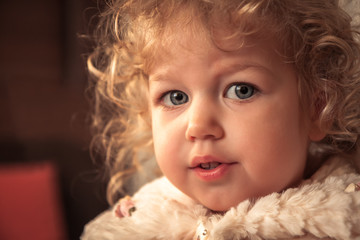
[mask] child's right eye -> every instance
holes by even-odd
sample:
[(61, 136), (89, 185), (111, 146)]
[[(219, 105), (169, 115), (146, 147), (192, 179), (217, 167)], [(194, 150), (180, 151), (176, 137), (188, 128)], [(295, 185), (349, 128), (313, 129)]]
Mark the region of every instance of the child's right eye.
[(167, 106), (174, 106), (184, 104), (189, 100), (187, 95), (183, 92), (181, 91), (176, 90), (166, 93), (162, 98), (163, 104)]

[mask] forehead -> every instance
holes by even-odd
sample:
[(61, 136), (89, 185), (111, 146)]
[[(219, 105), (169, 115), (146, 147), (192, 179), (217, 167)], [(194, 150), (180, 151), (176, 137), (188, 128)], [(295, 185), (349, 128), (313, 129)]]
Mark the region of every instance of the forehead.
[(266, 33), (262, 32), (255, 32), (249, 36), (244, 36), (240, 30), (225, 24), (218, 24), (215, 26), (210, 26), (204, 22), (201, 18), (192, 16), (186, 18), (185, 16), (186, 21), (181, 21), (181, 18), (185, 13), (177, 15), (166, 23), (161, 31), (149, 37), (148, 42), (151, 42), (151, 47), (147, 47), (147, 51), (144, 55), (145, 65), (145, 72), (150, 73), (154, 68), (160, 64), (166, 63), (173, 58), (182, 57), (189, 55), (198, 55), (209, 56), (209, 53), (222, 53), (230, 55), (239, 53), (251, 48), (271, 48), (278, 52), (282, 52), (276, 37), (270, 31)]
[[(195, 59), (203, 64), (210, 63), (217, 63), (209, 67), (209, 72), (219, 67), (230, 71), (233, 66), (242, 66), (251, 65), (249, 66), (263, 65), (270, 66), (278, 63), (283, 65), (284, 61), (279, 50), (278, 43), (274, 37), (268, 37), (264, 39), (258, 39), (255, 37), (239, 37), (228, 38), (228, 32), (222, 31), (217, 31), (216, 36), (212, 35), (203, 27), (199, 26), (195, 28), (196, 25), (191, 26), (187, 26), (188, 29), (182, 27), (181, 31), (174, 31), (170, 24), (168, 28), (169, 34), (165, 38), (156, 48), (151, 59), (152, 66), (148, 72), (150, 76), (155, 72), (174, 69), (185, 66), (177, 66), (180, 62), (186, 65), (186, 61), (179, 61), (179, 59)], [(202, 29), (196, 32), (196, 30)]]
[(162, 30), (157, 32), (147, 40), (151, 45), (151, 47), (147, 48), (143, 54), (144, 55), (145, 65), (147, 67), (146, 71), (149, 72), (156, 66), (164, 62), (167, 62), (171, 58), (176, 57), (180, 54), (185, 54), (189, 53), (196, 54), (200, 53), (213, 46), (211, 35), (209, 30), (202, 24), (200, 20), (193, 18), (185, 22), (180, 20), (181, 19), (174, 18), (166, 24)]

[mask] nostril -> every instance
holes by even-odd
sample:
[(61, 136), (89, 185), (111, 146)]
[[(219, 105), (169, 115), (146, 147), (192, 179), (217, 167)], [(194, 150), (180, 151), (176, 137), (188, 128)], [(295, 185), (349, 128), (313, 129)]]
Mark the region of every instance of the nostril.
[(222, 127), (218, 124), (213, 124), (212, 126), (196, 125), (190, 125), (187, 130), (186, 133), (186, 138), (188, 141), (203, 140), (210, 140), (214, 139), (215, 140), (223, 137), (224, 133)]
[(187, 136), (186, 139), (190, 141), (195, 141), (195, 137), (193, 136)]
[(220, 115), (219, 109), (216, 104), (211, 102), (211, 99), (205, 98), (197, 101), (193, 99), (192, 103), (187, 110), (187, 120), (186, 139), (190, 141), (210, 139), (216, 139), (220, 138), (224, 135), (224, 131)]

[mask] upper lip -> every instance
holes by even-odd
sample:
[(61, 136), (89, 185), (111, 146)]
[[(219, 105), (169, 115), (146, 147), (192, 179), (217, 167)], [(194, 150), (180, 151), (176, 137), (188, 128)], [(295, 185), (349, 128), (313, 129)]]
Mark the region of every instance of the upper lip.
[(199, 166), (200, 164), (207, 163), (215, 162), (222, 163), (226, 163), (226, 162), (214, 156), (209, 155), (205, 155), (203, 156), (197, 156), (192, 159), (190, 166), (190, 168), (195, 168)]

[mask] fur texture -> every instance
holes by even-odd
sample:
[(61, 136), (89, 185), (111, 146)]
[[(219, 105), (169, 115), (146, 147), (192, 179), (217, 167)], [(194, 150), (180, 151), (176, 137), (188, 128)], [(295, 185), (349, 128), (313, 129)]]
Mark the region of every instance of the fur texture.
[(133, 199), (137, 209), (131, 217), (118, 218), (109, 210), (103, 213), (87, 225), (81, 239), (85, 240), (120, 239), (197, 239), (195, 233), (200, 224), (207, 229), (209, 239), (304, 239), (360, 239), (360, 192), (345, 193), (344, 189), (351, 183), (360, 183), (360, 176), (350, 164), (338, 158), (330, 160), (325, 164), (309, 179), (303, 181), (299, 187), (288, 189), (281, 193), (274, 193), (256, 200), (247, 200), (223, 214), (216, 214), (196, 203), (176, 189), (163, 177), (144, 186), (134, 195)]

